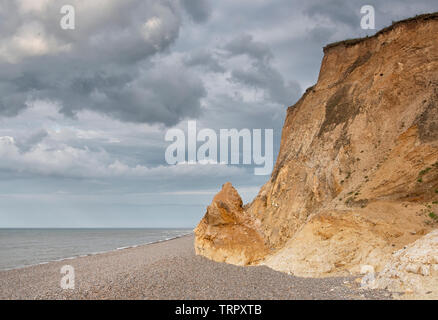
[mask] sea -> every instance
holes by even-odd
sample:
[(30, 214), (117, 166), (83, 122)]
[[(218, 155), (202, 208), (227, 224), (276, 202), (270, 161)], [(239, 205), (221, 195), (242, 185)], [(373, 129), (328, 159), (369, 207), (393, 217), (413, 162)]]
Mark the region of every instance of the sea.
[(90, 255), (147, 244), (168, 240), (192, 233), (192, 229), (154, 229), (151, 228), (147, 229), (0, 229), (0, 270), (5, 270), (19, 268), (82, 256)]

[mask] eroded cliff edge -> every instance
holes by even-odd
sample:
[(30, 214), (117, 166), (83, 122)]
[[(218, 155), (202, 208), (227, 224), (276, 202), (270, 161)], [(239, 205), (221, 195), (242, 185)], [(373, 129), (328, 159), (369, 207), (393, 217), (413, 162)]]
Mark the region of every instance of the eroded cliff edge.
[(399, 22), (369, 38), (341, 42), (326, 47), (317, 84), (309, 89), (295, 105), (288, 108), (282, 135), (280, 151), (270, 179), (262, 188), (252, 203), (244, 206), (236, 190), (228, 182), (215, 198), (195, 231), (195, 246), (196, 252), (214, 260), (242, 265), (265, 264), (275, 269), (301, 276), (326, 276), (360, 272), (361, 265), (373, 265), (379, 272), (390, 259), (392, 254), (438, 227), (438, 203), (438, 12)]

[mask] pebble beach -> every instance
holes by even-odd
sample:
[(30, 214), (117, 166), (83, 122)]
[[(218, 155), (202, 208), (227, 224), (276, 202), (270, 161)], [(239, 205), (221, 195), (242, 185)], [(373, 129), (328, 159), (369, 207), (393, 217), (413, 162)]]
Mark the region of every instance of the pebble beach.
[[(296, 277), (276, 271), (264, 266), (241, 267), (212, 261), (200, 256), (195, 255), (193, 243), (194, 239), (193, 235), (188, 235), (176, 239), (93, 255), (6, 271), (0, 271), (0, 299), (182, 299), (222, 299), (226, 300), (243, 299), (390, 299), (391, 295), (387, 291), (375, 290), (361, 290), (355, 277), (343, 278), (339, 277), (318, 279)], [(73, 266), (75, 275), (75, 289), (62, 289), (60, 283), (63, 276), (60, 271), (64, 265)]]

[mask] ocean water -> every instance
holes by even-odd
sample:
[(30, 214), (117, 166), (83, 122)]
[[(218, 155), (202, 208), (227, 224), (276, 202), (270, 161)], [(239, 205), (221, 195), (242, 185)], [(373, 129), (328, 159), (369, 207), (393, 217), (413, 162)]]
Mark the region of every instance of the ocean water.
[(193, 229), (0, 229), (0, 270), (4, 270), (22, 267), (84, 255), (93, 254), (135, 246), (150, 243), (167, 240), (191, 233)]

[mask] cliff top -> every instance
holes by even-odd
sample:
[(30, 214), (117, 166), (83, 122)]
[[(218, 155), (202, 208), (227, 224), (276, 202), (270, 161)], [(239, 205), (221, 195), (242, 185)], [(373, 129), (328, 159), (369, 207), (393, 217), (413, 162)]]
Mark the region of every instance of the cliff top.
[(420, 22), (421, 21), (434, 20), (438, 20), (438, 11), (433, 13), (423, 14), (417, 16), (394, 22), (389, 26), (382, 29), (376, 33), (374, 35), (360, 38), (349, 39), (328, 44), (323, 49), (323, 53), (327, 53), (329, 49), (340, 46), (349, 47), (370, 39), (378, 37), (380, 35), (391, 31), (397, 27), (407, 24)]

